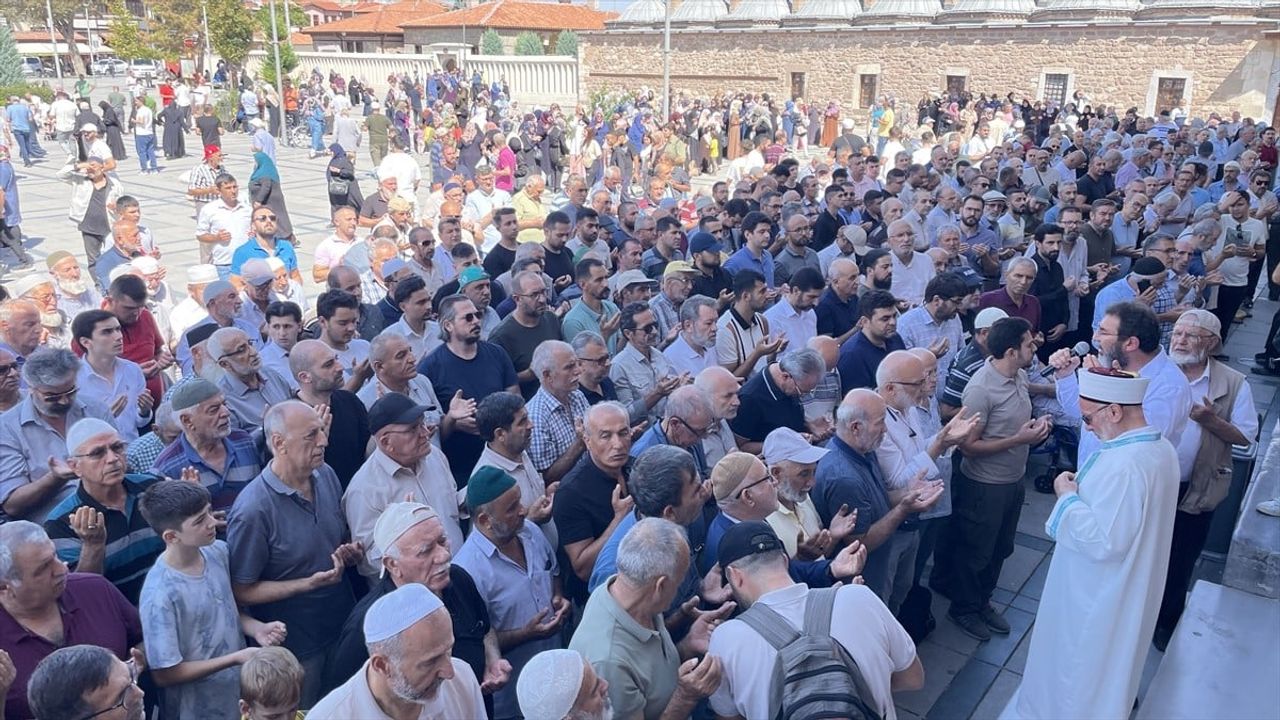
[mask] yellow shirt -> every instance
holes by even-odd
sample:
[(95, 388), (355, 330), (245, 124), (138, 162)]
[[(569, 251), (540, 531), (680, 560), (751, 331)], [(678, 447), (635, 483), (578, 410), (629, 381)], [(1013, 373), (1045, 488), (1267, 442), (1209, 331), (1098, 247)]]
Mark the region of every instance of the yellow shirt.
[(797, 504), (794, 512), (780, 502), (777, 509), (767, 517), (766, 521), (773, 529), (786, 548), (788, 555), (794, 557), (796, 553), (797, 537), (801, 532), (806, 540), (811, 538), (823, 529), (820, 518), (811, 498), (807, 498), (802, 502)]
[(520, 231), (517, 236), (517, 241), (522, 243), (533, 242), (540, 242), (545, 238), (540, 224), (546, 217), (548, 213), (542, 201), (536, 201), (530, 197), (528, 193), (522, 190), (515, 193), (512, 199), (511, 204), (515, 211), (518, 223), (530, 219), (536, 219), (540, 222), (537, 228), (528, 228)]
[(895, 121), (895, 114), (893, 109), (886, 107), (880, 116), (877, 135), (883, 137), (887, 137)]

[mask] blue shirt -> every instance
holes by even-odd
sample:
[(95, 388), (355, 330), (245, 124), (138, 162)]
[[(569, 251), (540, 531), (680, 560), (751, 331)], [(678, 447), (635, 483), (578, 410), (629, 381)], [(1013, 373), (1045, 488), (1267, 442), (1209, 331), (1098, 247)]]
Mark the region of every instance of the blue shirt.
[[(637, 458), (646, 450), (657, 445), (671, 445), (659, 422), (654, 424), (633, 443), (629, 455), (633, 458)], [(693, 446), (687, 449), (693, 457), (697, 466), (700, 478), (705, 479), (710, 478), (710, 470), (707, 466), (705, 453), (701, 442), (696, 442)]]
[(774, 268), (774, 259), (766, 250), (760, 258), (755, 258), (745, 246), (732, 254), (723, 265), (723, 269), (733, 276), (738, 272), (745, 269), (759, 272), (765, 279), (766, 285), (771, 288), (775, 287)]
[[(810, 496), (824, 526), (828, 526), (844, 504), (858, 513), (858, 523), (860, 535), (890, 512), (891, 508), (879, 463), (873, 451), (863, 455), (837, 437), (833, 437), (828, 443), (829, 452), (819, 460), (815, 473), (815, 484)], [(868, 587), (883, 587), (888, 577), (889, 552), (873, 551), (868, 554), (863, 574)]]
[(158, 455), (152, 465), (152, 472), (174, 479), (180, 478), (183, 470), (190, 465), (198, 471), (200, 482), (211, 494), (211, 508), (216, 511), (229, 509), (242, 489), (248, 485), (262, 470), (255, 443), (250, 434), (242, 430), (232, 429), (222, 443), (227, 451), (223, 470), (220, 474), (208, 466), (191, 445), (184, 432)]
[(858, 298), (855, 294), (847, 301), (841, 301), (834, 291), (828, 287), (821, 297), (815, 309), (817, 317), (817, 334), (837, 338), (844, 334), (856, 325), (859, 318), (857, 311)]
[(6, 109), (6, 113), (13, 130), (21, 132), (31, 132), (32, 128), (32, 114), (30, 108), (21, 102), (16, 102), (9, 105)]
[(887, 339), (883, 348), (876, 346), (869, 340), (864, 332), (858, 332), (841, 347), (837, 365), (841, 380), (841, 396), (853, 389), (860, 388), (876, 388), (875, 373), (880, 363), (889, 352), (907, 349), (901, 336), (896, 334)]
[(5, 226), (12, 227), (20, 225), (22, 221), (20, 210), (18, 189), (15, 171), (11, 162), (7, 161), (0, 161), (0, 192), (3, 192), (5, 205), (4, 214), (0, 221)]
[[(251, 237), (248, 241), (243, 243), (234, 251), (230, 269), (233, 275), (240, 275), (242, 266), (245, 261), (255, 258), (266, 259), (273, 255), (262, 248), (255, 237)], [(291, 273), (299, 269), (295, 250), (292, 244), (287, 239), (277, 236), (274, 240), (274, 256), (278, 258), (284, 263), (286, 271)]]

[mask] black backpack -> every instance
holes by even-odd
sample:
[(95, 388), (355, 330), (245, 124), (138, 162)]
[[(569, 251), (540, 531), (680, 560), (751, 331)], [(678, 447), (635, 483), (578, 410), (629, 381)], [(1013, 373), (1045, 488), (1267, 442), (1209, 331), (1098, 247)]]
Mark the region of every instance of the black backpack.
[(882, 720), (881, 714), (874, 710), (875, 699), (850, 654), (830, 633), (834, 601), (838, 588), (810, 589), (804, 617), (803, 632), (798, 631), (774, 610), (761, 603), (755, 603), (738, 617), (778, 651), (770, 693), (771, 717), (781, 720), (817, 720), (821, 719)]

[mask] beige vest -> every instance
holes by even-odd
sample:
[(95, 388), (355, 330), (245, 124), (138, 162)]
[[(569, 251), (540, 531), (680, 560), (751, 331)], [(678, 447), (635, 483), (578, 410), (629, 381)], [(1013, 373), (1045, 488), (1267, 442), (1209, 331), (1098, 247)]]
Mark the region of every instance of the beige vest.
[[(1200, 446), (1197, 453), (1190, 481), (1190, 486), (1179, 504), (1179, 510), (1189, 514), (1197, 514), (1213, 511), (1229, 492), (1232, 480), (1232, 446), (1211, 432), (1202, 429)], [(1244, 375), (1217, 360), (1208, 359), (1209, 383), (1208, 396), (1218, 417), (1230, 422), (1231, 414), (1237, 395), (1244, 385)]]

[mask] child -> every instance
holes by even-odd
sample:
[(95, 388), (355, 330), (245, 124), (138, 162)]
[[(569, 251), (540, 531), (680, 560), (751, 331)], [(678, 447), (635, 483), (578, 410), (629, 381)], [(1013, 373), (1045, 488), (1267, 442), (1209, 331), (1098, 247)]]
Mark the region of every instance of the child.
[(305, 716), (298, 710), (305, 670), (290, 651), (282, 647), (269, 647), (261, 650), (242, 666), (240, 672), (240, 699), (239, 706), (243, 720), (301, 720)]
[(260, 648), (246, 648), (245, 634), (264, 646), (281, 643), (286, 635), (283, 622), (262, 623), (238, 611), (231, 587), (226, 542), (216, 540), (216, 522), (211, 512), (209, 492), (199, 484), (181, 480), (167, 480), (155, 484), (142, 495), (140, 512), (165, 542), (165, 549), (148, 573), (142, 589), (140, 607), (148, 662), (157, 685), (162, 688), (161, 718), (232, 720), (238, 719), (236, 667), (248, 661)]

